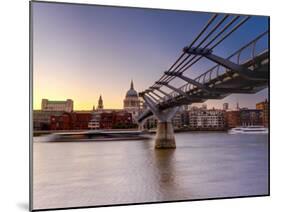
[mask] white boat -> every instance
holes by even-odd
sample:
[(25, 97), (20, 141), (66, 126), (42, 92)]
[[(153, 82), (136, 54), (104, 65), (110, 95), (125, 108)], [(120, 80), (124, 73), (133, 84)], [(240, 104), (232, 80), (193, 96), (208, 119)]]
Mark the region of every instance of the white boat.
[(268, 128), (261, 126), (243, 126), (239, 127), (233, 128), (228, 131), (229, 134), (268, 134)]
[(49, 135), (47, 141), (55, 141), (59, 142), (66, 141), (66, 142), (73, 141), (80, 141), (78, 142), (85, 141), (104, 141), (133, 140), (137, 140), (150, 139), (141, 131), (135, 131), (131, 130), (125, 131), (114, 130), (116, 131), (96, 130), (91, 130), (87, 131), (83, 131), (63, 132), (59, 132), (53, 133)]

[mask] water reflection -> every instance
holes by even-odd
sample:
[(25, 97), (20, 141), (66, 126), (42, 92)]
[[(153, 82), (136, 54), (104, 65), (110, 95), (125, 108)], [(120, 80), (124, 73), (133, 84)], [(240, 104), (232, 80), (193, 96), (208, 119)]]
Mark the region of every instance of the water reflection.
[(168, 149), (162, 150), (156, 149), (154, 152), (154, 159), (155, 163), (153, 167), (154, 167), (154, 171), (153, 176), (155, 177), (154, 182), (158, 184), (158, 189), (157, 189), (159, 197), (165, 199), (166, 199), (171, 196), (169, 192), (178, 189), (178, 183), (176, 178), (177, 174), (177, 172), (175, 164), (175, 149)]
[(248, 195), (266, 194), (268, 190), (268, 146), (267, 137), (263, 135), (253, 136), (229, 135), (225, 133), (176, 133), (177, 149), (158, 150), (154, 149), (154, 140), (149, 140), (99, 142), (62, 142), (56, 143), (34, 142), (34, 207), (38, 209), (43, 208), (50, 208), (114, 204), (176, 200)]

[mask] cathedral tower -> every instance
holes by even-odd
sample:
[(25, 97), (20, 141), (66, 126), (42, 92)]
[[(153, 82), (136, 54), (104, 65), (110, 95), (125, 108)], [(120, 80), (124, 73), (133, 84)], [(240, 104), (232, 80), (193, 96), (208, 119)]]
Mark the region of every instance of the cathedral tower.
[(98, 101), (98, 107), (97, 108), (98, 110), (102, 110), (103, 108), (103, 102), (101, 94)]

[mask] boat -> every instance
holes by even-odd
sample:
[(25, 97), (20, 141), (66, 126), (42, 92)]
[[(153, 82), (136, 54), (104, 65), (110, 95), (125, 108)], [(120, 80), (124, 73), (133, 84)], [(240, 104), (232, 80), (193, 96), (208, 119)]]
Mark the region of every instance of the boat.
[(267, 128), (263, 126), (243, 126), (239, 127), (233, 128), (228, 131), (229, 134), (268, 134), (268, 128)]
[(50, 141), (58, 141), (56, 142), (69, 141), (108, 141), (129, 140), (137, 140), (148, 139), (148, 137), (141, 131), (108, 131), (94, 130), (90, 130), (92, 131), (71, 132), (63, 132), (53, 133), (49, 135), (47, 140)]

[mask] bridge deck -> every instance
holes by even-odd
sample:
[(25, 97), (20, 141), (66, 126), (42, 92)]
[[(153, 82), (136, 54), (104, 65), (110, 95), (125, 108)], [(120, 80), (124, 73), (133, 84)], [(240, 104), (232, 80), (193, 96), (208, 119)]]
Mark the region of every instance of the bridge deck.
[[(253, 72), (253, 76), (262, 77), (259, 79), (248, 79), (241, 75), (236, 71), (225, 69), (225, 72), (221, 74), (217, 74), (217, 77), (211, 78), (212, 73), (205, 73), (204, 82), (200, 82), (203, 78), (198, 77), (195, 80), (203, 84), (205, 88), (212, 90), (212, 92), (207, 92), (196, 86), (187, 84), (179, 88), (187, 94), (189, 98), (186, 98), (186, 96), (173, 92), (171, 94), (173, 97), (157, 104), (156, 106), (161, 110), (164, 110), (173, 107), (181, 105), (188, 105), (194, 103), (201, 103), (209, 99), (222, 99), (229, 95), (233, 93), (255, 93), (267, 87), (268, 87), (269, 73), (269, 54), (268, 49), (258, 55), (252, 60), (245, 61), (242, 66), (247, 68)], [(142, 115), (139, 119), (139, 122), (150, 116), (153, 115), (149, 108)], [(207, 82), (205, 80), (206, 75), (209, 74), (209, 78)], [(214, 70), (211, 71), (215, 72)]]

